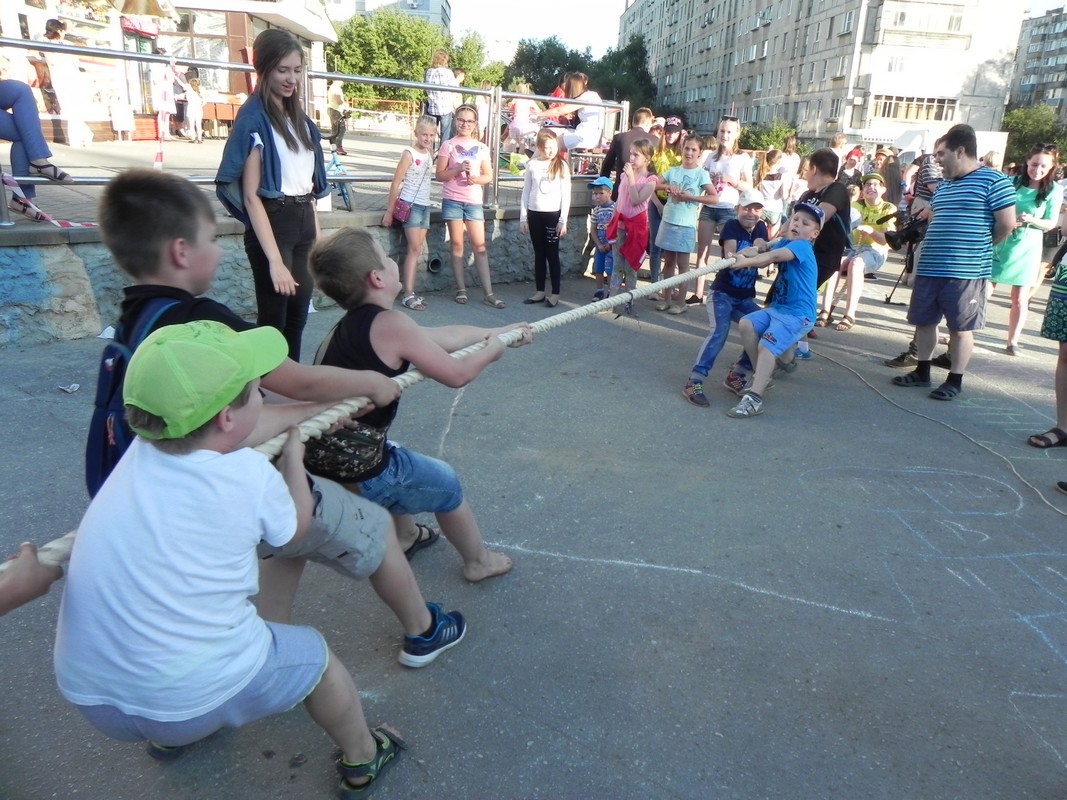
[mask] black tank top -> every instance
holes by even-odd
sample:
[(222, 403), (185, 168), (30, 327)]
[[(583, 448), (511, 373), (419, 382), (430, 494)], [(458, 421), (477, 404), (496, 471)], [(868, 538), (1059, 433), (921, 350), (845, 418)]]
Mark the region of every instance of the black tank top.
[[(321, 364), (349, 369), (374, 371), (390, 377), (395, 377), (409, 370), (410, 362), (405, 360), (396, 370), (381, 361), (371, 346), (370, 335), (371, 326), (376, 316), (386, 310), (379, 306), (368, 304), (347, 312), (338, 324), (332, 340), (323, 356)], [(359, 418), (365, 423), (383, 430), (388, 428), (397, 413), (399, 398), (388, 406), (377, 409)]]

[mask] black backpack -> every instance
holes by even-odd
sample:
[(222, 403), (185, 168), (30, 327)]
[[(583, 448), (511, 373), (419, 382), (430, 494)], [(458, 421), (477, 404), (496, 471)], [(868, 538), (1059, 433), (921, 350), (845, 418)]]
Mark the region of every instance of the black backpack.
[(161, 297), (147, 301), (130, 332), (120, 323), (116, 328), (114, 338), (104, 349), (100, 364), (93, 415), (91, 420), (85, 455), (87, 489), (93, 498), (135, 437), (126, 421), (123, 400), (123, 386), (126, 369), (133, 352), (153, 330), (163, 313), (179, 301)]

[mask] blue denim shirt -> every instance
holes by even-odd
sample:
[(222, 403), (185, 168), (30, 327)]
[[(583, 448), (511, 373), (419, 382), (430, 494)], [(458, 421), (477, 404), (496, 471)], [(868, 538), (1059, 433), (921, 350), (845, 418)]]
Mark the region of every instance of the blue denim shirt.
[[(281, 170), (279, 155), (275, 146), (270, 122), (258, 93), (253, 93), (238, 111), (224, 149), (221, 163), (215, 179), (217, 196), (229, 213), (247, 226), (251, 225), (244, 206), (241, 178), (245, 163), (252, 149), (253, 134), (258, 133), (263, 144), (261, 184), (257, 193), (262, 198), (278, 198), (284, 196), (279, 187)], [(326, 196), (330, 191), (325, 172), (324, 158), (321, 147), (313, 147), (315, 164), (313, 178), (313, 194), (318, 198)], [(314, 142), (318, 142), (322, 137), (311, 118), (304, 116)]]

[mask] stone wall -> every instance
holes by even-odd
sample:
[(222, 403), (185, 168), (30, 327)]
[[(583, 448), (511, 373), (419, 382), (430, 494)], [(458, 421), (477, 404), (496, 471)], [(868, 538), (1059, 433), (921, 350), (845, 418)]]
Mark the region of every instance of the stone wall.
[[(55, 340), (95, 336), (117, 318), (121, 288), (129, 282), (114, 266), (96, 228), (65, 231), (50, 229), (47, 238), (36, 237), (37, 243), (0, 245), (0, 346), (37, 344)], [(528, 236), (518, 232), (518, 209), (486, 210), (485, 229), (494, 283), (511, 283), (533, 281), (532, 248)], [(253, 287), (242, 240), (243, 227), (233, 220), (220, 220), (219, 229), (223, 253), (211, 296), (245, 317), (254, 320), (256, 311)], [(445, 226), (435, 213), (418, 268), (417, 291), (445, 291), (455, 287)], [(385, 251), (400, 264), (407, 246), (401, 228), (381, 229), (379, 213), (328, 212), (320, 216), (325, 235), (345, 225), (371, 225)], [(581, 274), (586, 266), (579, 261), (585, 238), (587, 208), (573, 208), (567, 237), (561, 240), (561, 257), (564, 273)], [(467, 285), (478, 298), (478, 284), (469, 244), (466, 248)], [(333, 303), (316, 292), (315, 307), (324, 308)], [(440, 267), (434, 272), (428, 267), (431, 261)]]

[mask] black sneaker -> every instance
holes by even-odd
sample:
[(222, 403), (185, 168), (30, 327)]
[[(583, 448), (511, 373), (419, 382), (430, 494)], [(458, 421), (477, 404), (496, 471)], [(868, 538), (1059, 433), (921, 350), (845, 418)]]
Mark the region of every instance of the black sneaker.
[(947, 351), (931, 359), (931, 365), (937, 367), (951, 371), (951, 360), (950, 355)]
[(432, 617), (432, 633), (429, 637), (405, 635), (403, 647), (398, 658), (400, 664), (413, 668), (423, 667), (431, 663), (439, 654), (456, 645), (465, 637), (466, 623), (461, 613), (457, 611), (443, 612), (440, 603), (426, 603)]
[(685, 303), (687, 305), (692, 305), (701, 304), (704, 302), (703, 297), (693, 294), (686, 298)]
[(918, 362), (917, 356), (909, 350), (908, 350), (891, 359), (887, 359), (883, 361), (884, 365), (894, 368), (914, 368)]

